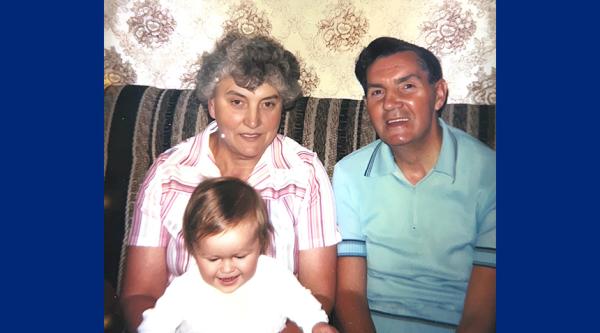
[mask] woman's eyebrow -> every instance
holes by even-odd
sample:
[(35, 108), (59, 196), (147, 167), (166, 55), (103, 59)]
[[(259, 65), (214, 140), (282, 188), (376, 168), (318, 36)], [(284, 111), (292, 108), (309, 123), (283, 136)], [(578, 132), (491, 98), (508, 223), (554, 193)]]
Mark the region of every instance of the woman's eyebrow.
[(232, 95), (244, 98), (245, 98), (247, 97), (243, 94), (239, 92), (232, 90), (230, 90), (226, 92), (225, 91), (225, 95)]
[(279, 99), (281, 97), (277, 94), (274, 94), (274, 95), (262, 98), (261, 100), (275, 99)]

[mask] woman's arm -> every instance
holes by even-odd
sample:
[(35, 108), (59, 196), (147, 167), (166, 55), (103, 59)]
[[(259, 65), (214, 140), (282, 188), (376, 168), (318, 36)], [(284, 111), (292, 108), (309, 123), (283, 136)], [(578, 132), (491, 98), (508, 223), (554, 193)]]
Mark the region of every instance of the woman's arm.
[(146, 309), (154, 307), (157, 300), (164, 292), (166, 288), (168, 279), (168, 274), (166, 264), (166, 248), (162, 247), (147, 247), (127, 246), (126, 262), (120, 299), (125, 319), (129, 332), (136, 332), (142, 320), (142, 314)]
[[(335, 300), (336, 259), (337, 257), (336, 245), (324, 247), (304, 250), (299, 252), (299, 274), (298, 279), (301, 284), (312, 292), (313, 296), (321, 303), (323, 309), (327, 314), (331, 313)], [(293, 333), (302, 331), (292, 322), (288, 321), (286, 328), (280, 333)]]
[(336, 276), (336, 264), (337, 254), (336, 245), (323, 247), (299, 251), (299, 274), (298, 279), (302, 285), (310, 290), (314, 296), (318, 299), (326, 313), (330, 314), (333, 308), (335, 300)]
[(338, 273), (337, 278), (336, 307), (335, 311), (336, 321), (339, 325), (340, 331), (346, 333), (356, 332), (365, 333), (376, 332), (371, 318), (366, 295), (366, 261), (365, 257), (351, 256), (345, 257), (338, 257), (337, 264)]

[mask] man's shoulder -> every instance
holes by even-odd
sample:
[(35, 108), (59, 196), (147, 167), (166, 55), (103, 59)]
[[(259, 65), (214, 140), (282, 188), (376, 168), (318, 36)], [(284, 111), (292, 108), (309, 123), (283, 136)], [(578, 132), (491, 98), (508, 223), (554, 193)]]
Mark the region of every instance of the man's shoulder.
[(478, 139), (458, 128), (448, 125), (449, 130), (453, 134), (456, 139), (456, 143), (459, 150), (460, 151), (482, 157), (483, 159), (495, 162), (496, 154), (495, 150), (494, 150)]
[(356, 171), (358, 169), (362, 170), (361, 175), (366, 165), (371, 158), (375, 150), (382, 143), (379, 139), (372, 142), (367, 145), (356, 150), (346, 156), (336, 163), (336, 169), (340, 169)]

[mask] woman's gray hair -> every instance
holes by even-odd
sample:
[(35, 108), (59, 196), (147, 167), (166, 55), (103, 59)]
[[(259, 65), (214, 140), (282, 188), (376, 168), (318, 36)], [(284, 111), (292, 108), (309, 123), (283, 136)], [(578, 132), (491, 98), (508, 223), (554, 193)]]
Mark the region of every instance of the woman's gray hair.
[(301, 87), (299, 83), (300, 73), (299, 63), (294, 55), (273, 39), (263, 36), (256, 36), (250, 37), (234, 32), (226, 35), (216, 43), (215, 49), (211, 53), (205, 52), (202, 56), (202, 65), (196, 79), (196, 94), (201, 101), (206, 103), (213, 96), (216, 86), (221, 79), (230, 75), (238, 86), (253, 91), (263, 83), (267, 83), (275, 88), (282, 98), (284, 110), (290, 108), (301, 93)]

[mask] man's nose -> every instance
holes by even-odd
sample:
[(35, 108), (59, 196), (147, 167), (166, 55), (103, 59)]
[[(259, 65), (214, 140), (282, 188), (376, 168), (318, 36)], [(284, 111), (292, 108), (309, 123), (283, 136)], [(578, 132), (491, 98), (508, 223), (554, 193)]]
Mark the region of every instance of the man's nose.
[(395, 90), (396, 89), (391, 89), (386, 92), (383, 103), (384, 110), (393, 110), (403, 106), (403, 99), (400, 93)]

